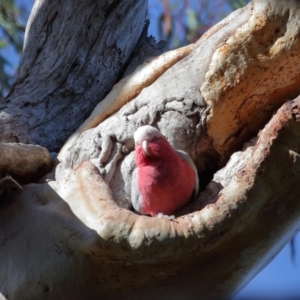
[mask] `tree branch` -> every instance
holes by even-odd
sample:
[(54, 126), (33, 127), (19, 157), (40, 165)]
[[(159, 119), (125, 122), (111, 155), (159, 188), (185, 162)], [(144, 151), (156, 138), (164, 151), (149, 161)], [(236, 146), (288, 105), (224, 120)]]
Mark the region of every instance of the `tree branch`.
[[(130, 102), (124, 105), (123, 88), (113, 97), (107, 96), (106, 108), (116, 101), (112, 114), (103, 121), (104, 110), (96, 110), (99, 125), (83, 132), (61, 157), (52, 181), (24, 186), (22, 192), (12, 192), (3, 196), (4, 204), (0, 212), (0, 282), (5, 282), (0, 289), (5, 298), (21, 299), (26, 294), (30, 298), (46, 298), (103, 297), (107, 299), (152, 299), (154, 291), (157, 299), (174, 298), (192, 299), (197, 298), (225, 299), (238, 291), (268, 263), (299, 229), (300, 212), (299, 191), (300, 170), (299, 163), (300, 97), (292, 101), (286, 101), (299, 93), (298, 79), (300, 75), (299, 53), (299, 30), (300, 3), (296, 0), (285, 1), (256, 0), (243, 9), (236, 11), (213, 28), (191, 48), (189, 52), (145, 85), (132, 85)], [(202, 184), (212, 179), (196, 199), (179, 212), (175, 221), (140, 216), (130, 211), (130, 186), (134, 160), (133, 132), (142, 124), (150, 124), (158, 127), (175, 148), (186, 150), (196, 163)], [(22, 79), (26, 77), (21, 69), (15, 89), (6, 101), (5, 115), (8, 121), (22, 115), (18, 111), (13, 115), (8, 113), (17, 102), (9, 100), (15, 92), (21, 94)], [(79, 78), (71, 88), (90, 96), (91, 90), (82, 89)], [(53, 92), (53, 99), (80, 99), (66, 93), (57, 98), (59, 92)], [(114, 14), (114, 8), (126, 4), (113, 1), (107, 19)], [(87, 67), (96, 79), (101, 69), (97, 64), (95, 72)], [(34, 10), (39, 11), (44, 3), (51, 2), (37, 2)], [(44, 70), (35, 61), (32, 71)], [(20, 271), (20, 263), (26, 263), (22, 276), (15, 270)], [(47, 20), (59, 18), (49, 10)], [(67, 63), (62, 62), (71, 75), (74, 70)], [(121, 74), (121, 68), (106, 71)], [(97, 57), (109, 52), (106, 46)], [(17, 135), (13, 124), (10, 128), (11, 133)], [(84, 3), (90, 8), (99, 4)], [(44, 141), (47, 136), (42, 135), (39, 141)], [(68, 75), (66, 83), (73, 82)], [(31, 139), (36, 134), (27, 133)], [(85, 44), (78, 51), (85, 51)], [(49, 137), (52, 142), (60, 139)], [(28, 36), (26, 47), (31, 43)], [(91, 63), (88, 55), (84, 59)], [(32, 88), (31, 95), (37, 95)], [(70, 2), (62, 5), (65, 9)], [(64, 81), (61, 88), (66, 89)], [(98, 91), (96, 84), (93, 91)], [(75, 36), (82, 35), (76, 31)]]
[(81, 124), (96, 105), (108, 92), (116, 81), (124, 71), (142, 33), (146, 18), (147, 1), (58, 1), (38, 0), (35, 4), (29, 19), (27, 27), (23, 54), (16, 81), (9, 95), (1, 105), (2, 112), (0, 116), (1, 140), (6, 142), (17, 141), (27, 143), (29, 142), (42, 145), (53, 151), (58, 151), (64, 141)]

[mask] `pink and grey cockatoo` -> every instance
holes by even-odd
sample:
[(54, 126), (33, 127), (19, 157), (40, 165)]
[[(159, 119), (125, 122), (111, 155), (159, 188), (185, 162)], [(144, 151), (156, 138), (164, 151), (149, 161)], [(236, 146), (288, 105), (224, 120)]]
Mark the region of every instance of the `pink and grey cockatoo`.
[(135, 156), (137, 168), (133, 171), (131, 189), (131, 199), (134, 210), (141, 214), (160, 217), (170, 216), (176, 211), (188, 203), (192, 196), (198, 195), (199, 185), (197, 170), (193, 162), (186, 152), (179, 150), (175, 151), (161, 132), (152, 126), (147, 125), (139, 128), (134, 132), (135, 148)]

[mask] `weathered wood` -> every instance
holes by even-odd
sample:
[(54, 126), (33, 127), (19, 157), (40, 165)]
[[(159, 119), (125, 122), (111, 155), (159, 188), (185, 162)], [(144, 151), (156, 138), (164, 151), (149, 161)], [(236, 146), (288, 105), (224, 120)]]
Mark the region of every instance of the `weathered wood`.
[(118, 110), (127, 103), (138, 96), (142, 90), (150, 85), (167, 70), (179, 61), (191, 53), (195, 47), (193, 44), (182, 48), (167, 52), (158, 57), (146, 62), (134, 70), (133, 73), (119, 81), (113, 88), (111, 92), (97, 105), (89, 117), (79, 128), (76, 132), (71, 135), (60, 151), (58, 157), (61, 160), (65, 159), (65, 156), (69, 154), (68, 151), (74, 144), (81, 134), (85, 131), (96, 126)]
[[(62, 184), (54, 181), (37, 185), (25, 186), (23, 193), (15, 192), (8, 195), (10, 201), (0, 211), (1, 245), (0, 250), (1, 270), (0, 274), (1, 292), (7, 299), (23, 299), (46, 298), (50, 299), (95, 297), (109, 299), (153, 299), (154, 291), (157, 299), (169, 297), (173, 299), (225, 299), (238, 290), (272, 259), (299, 228), (300, 204), (298, 200), (300, 172), (299, 163), (300, 98), (283, 106), (259, 135), (257, 141), (252, 141), (243, 152), (237, 152), (227, 166), (216, 174), (212, 182), (193, 205), (193, 211), (173, 221), (137, 215), (130, 211), (117, 206), (108, 187), (95, 167), (89, 162), (83, 162)], [(16, 274), (22, 266), (22, 277)]]
[[(181, 149), (189, 153), (196, 164), (201, 178), (208, 178), (228, 160), (233, 151), (240, 149), (245, 142), (257, 133), (283, 103), (299, 94), (298, 78), (300, 74), (299, 28), (296, 17), (300, 10), (298, 1), (292, 1), (283, 4), (277, 1), (253, 1), (253, 6), (249, 5), (243, 9), (236, 11), (213, 28), (194, 45), (190, 45), (190, 53), (163, 73), (156, 81), (140, 90), (140, 80), (136, 74), (131, 78), (127, 79), (131, 88), (129, 94), (126, 85), (124, 91), (116, 85), (117, 94), (114, 89), (99, 106), (83, 126), (86, 130), (88, 124), (95, 126), (96, 115), (102, 121), (110, 105), (114, 110), (120, 105), (121, 109), (94, 129), (88, 130), (81, 136), (69, 151), (63, 151), (58, 157), (62, 163), (57, 172), (58, 179), (85, 160), (89, 160), (96, 165), (112, 188), (115, 200), (123, 207), (129, 207), (131, 174), (134, 167), (134, 157), (132, 153), (128, 155), (134, 148), (132, 136), (134, 131), (141, 125), (150, 124), (158, 127), (168, 138), (171, 144), (177, 149)], [(273, 42), (261, 42), (269, 35), (275, 23), (280, 30), (273, 30)], [(127, 95), (137, 95), (134, 100), (123, 106)], [(234, 80), (235, 76), (239, 76), (239, 80)], [(66, 149), (71, 145), (67, 142)], [(294, 18), (287, 18), (293, 14)], [(123, 156), (125, 159), (118, 162)]]
[(282, 3), (275, 1), (254, 1), (253, 10), (249, 19), (241, 26), (216, 49), (211, 57), (210, 64), (205, 76), (205, 80), (201, 84), (201, 94), (211, 109), (207, 121), (207, 134), (212, 138), (214, 147), (221, 156), (224, 162), (233, 151), (239, 148), (242, 140), (246, 140), (259, 130), (280, 106), (286, 101), (299, 95), (300, 91), (299, 81), (300, 77), (300, 31), (298, 14), (299, 10), (299, 1), (289, 1)]
[(0, 179), (0, 193), (2, 194), (3, 191), (8, 190), (22, 190), (22, 186), (15, 180), (11, 177), (12, 176), (7, 175), (6, 176)]
[[(236, 11), (210, 30), (207, 34), (191, 47), (192, 51), (149, 84), (132, 89), (133, 99), (97, 126), (82, 133), (74, 144), (61, 156), (61, 160), (52, 173), (52, 181), (24, 186), (23, 190), (4, 195), (0, 215), (0, 293), (6, 299), (64, 299), (73, 298), (136, 299), (158, 299), (225, 299), (235, 293), (262, 269), (300, 228), (299, 180), (300, 176), (299, 160), (300, 98), (284, 103), (299, 92), (300, 63), (298, 58), (300, 2), (296, 1), (255, 0), (243, 9)], [(203, 182), (213, 172), (222, 167), (196, 200), (179, 212), (175, 221), (139, 216), (130, 211), (129, 198), (131, 172), (134, 168), (132, 134), (137, 127), (145, 123), (157, 126), (174, 146), (190, 153), (197, 166)], [(107, 98), (117, 102), (115, 109), (125, 103), (121, 91), (116, 97)], [(39, 0), (34, 8), (52, 7), (50, 2)], [(244, 151), (233, 153), (237, 148), (241, 150), (246, 141)], [(279, 69), (286, 62), (290, 66)], [(274, 23), (279, 30), (272, 31)], [(60, 97), (70, 99), (67, 93)], [(81, 91), (89, 96), (90, 90)], [(268, 42), (271, 34), (274, 41)]]
[(46, 148), (35, 145), (12, 143), (0, 143), (0, 179), (8, 175), (12, 176), (16, 180), (21, 184), (27, 184), (33, 182), (38, 182), (40, 178), (50, 171), (53, 164), (50, 154)]
[(151, 39), (147, 39), (143, 33), (146, 18), (147, 0), (137, 1), (91, 1), (87, 0), (81, 1), (40, 0), (35, 2), (32, 12), (28, 21), (22, 58), (15, 83), (7, 98), (0, 105), (0, 120), (1, 142), (18, 142), (38, 144), (46, 147), (51, 151), (58, 151), (64, 142), (78, 127), (110, 90), (114, 84), (122, 75), (128, 65), (132, 70), (132, 55), (147, 48), (148, 53), (140, 57), (146, 59), (162, 52), (165, 48), (161, 44), (157, 47)]

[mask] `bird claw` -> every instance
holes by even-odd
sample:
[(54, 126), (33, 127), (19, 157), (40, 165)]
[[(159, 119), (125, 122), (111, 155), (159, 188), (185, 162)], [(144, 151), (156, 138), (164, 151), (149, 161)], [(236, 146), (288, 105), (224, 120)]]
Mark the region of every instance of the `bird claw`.
[(155, 216), (158, 218), (163, 218), (173, 221), (175, 220), (175, 216), (173, 215), (168, 216), (170, 215), (166, 215), (160, 212), (161, 213), (159, 213)]

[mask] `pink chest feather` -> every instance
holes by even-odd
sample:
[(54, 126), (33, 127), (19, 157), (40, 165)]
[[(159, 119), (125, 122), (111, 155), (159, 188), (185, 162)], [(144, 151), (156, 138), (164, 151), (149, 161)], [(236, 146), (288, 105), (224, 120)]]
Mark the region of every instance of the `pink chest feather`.
[(149, 161), (145, 164), (139, 166), (138, 173), (138, 187), (142, 197), (142, 206), (143, 214), (147, 214), (155, 217), (158, 213), (162, 213), (166, 215), (170, 215), (183, 206), (187, 204), (192, 195), (195, 184), (195, 173), (187, 162), (183, 160), (174, 152), (174, 156), (164, 160), (157, 160)]

